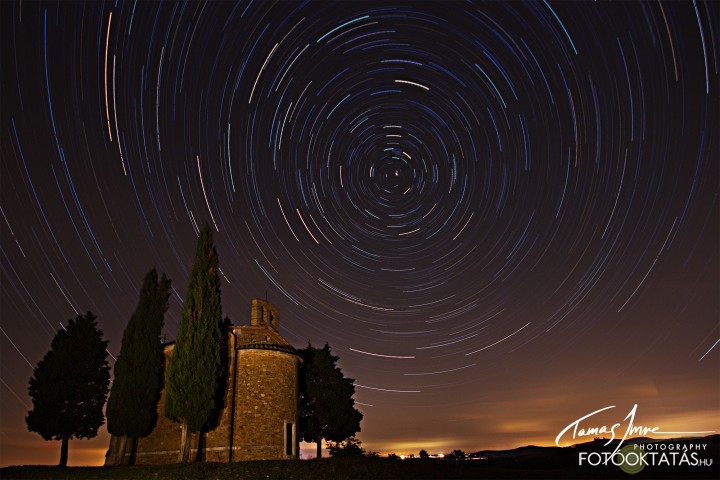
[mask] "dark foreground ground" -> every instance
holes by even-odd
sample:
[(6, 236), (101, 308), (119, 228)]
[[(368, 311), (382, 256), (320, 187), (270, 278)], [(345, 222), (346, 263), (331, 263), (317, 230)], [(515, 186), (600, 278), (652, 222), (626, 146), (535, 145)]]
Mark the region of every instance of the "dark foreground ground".
[(202, 463), (183, 465), (106, 467), (72, 467), (66, 468), (34, 466), (0, 468), (0, 479), (48, 479), (81, 480), (100, 479), (125, 480), (148, 479), (159, 480), (262, 479), (331, 480), (354, 479), (570, 479), (671, 479), (720, 478), (720, 469), (716, 461), (711, 467), (648, 467), (634, 475), (627, 474), (616, 467), (577, 467), (577, 457), (565, 453), (543, 458), (498, 460), (494, 459), (457, 461), (447, 460), (392, 460), (381, 458), (324, 459), (319, 461), (259, 461), (230, 464)]

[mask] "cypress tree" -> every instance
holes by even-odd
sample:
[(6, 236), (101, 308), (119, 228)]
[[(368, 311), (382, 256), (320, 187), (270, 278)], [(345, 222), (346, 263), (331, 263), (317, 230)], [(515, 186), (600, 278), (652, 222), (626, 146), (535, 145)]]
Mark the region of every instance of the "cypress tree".
[[(157, 270), (153, 269), (146, 274), (140, 293), (138, 306), (129, 321), (123, 335), (120, 353), (114, 367), (114, 379), (106, 410), (108, 431), (113, 435), (118, 436), (118, 448), (115, 454), (115, 460), (108, 463), (124, 463), (129, 438), (131, 450), (137, 438), (148, 434), (157, 421), (157, 404), (161, 390), (164, 361), (160, 336), (164, 322), (164, 315), (168, 308), (171, 281), (164, 276), (159, 280)], [(130, 457), (129, 464), (134, 460)]]
[(182, 424), (182, 432), (179, 461), (187, 463), (190, 459), (190, 434), (202, 431), (213, 417), (217, 408), (215, 401), (223, 373), (221, 355), (222, 338), (221, 321), (221, 299), (217, 252), (213, 244), (212, 231), (206, 226), (201, 231), (198, 239), (194, 263), (191, 269), (187, 291), (183, 306), (177, 339), (167, 369), (166, 381), (165, 416)]
[(108, 393), (109, 373), (106, 350), (108, 342), (102, 339), (102, 332), (97, 327), (96, 317), (91, 313), (69, 320), (68, 325), (58, 332), (52, 340), (51, 348), (33, 370), (33, 374), (29, 382), (29, 395), (32, 399), (33, 407), (26, 417), (26, 423), (29, 431), (36, 432), (45, 440), (62, 440), (59, 466), (67, 466), (68, 443), (71, 438), (92, 438), (96, 436), (99, 427), (104, 423), (103, 408)]

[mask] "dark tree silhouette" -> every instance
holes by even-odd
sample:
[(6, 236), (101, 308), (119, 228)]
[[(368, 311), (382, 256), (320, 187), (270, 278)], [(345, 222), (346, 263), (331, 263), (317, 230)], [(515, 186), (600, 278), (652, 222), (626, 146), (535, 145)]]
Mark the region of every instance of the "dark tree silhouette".
[(467, 457), (466, 456), (465, 452), (459, 449), (455, 449), (449, 454), (447, 458), (457, 460), (463, 460)]
[(322, 439), (337, 442), (341, 442), (360, 431), (360, 422), (364, 416), (354, 406), (353, 396), (355, 392), (354, 380), (344, 376), (341, 370), (336, 364), (339, 357), (332, 355), (328, 344), (320, 349), (309, 346), (299, 351), (303, 359), (300, 369), (300, 388), (299, 419), (300, 437), (307, 442), (317, 442), (317, 459), (322, 457)]
[(108, 391), (110, 369), (107, 362), (107, 341), (102, 339), (102, 332), (97, 327), (96, 317), (89, 312), (69, 320), (67, 327), (57, 333), (51, 342), (51, 348), (33, 370), (33, 374), (29, 382), (29, 394), (32, 399), (33, 408), (25, 418), (29, 431), (36, 432), (45, 440), (62, 440), (59, 466), (67, 466), (69, 440), (73, 438), (92, 438), (96, 436), (99, 427), (104, 423), (103, 408)]
[(183, 306), (177, 339), (167, 369), (166, 381), (165, 416), (182, 424), (182, 431), (179, 462), (190, 462), (190, 436), (197, 443), (200, 433), (216, 415), (216, 400), (223, 373), (222, 352), (222, 328), (220, 280), (218, 274), (218, 256), (213, 242), (212, 231), (206, 226), (201, 231), (198, 239), (194, 263), (190, 273), (187, 291)]
[(351, 436), (341, 442), (329, 442), (328, 449), (332, 457), (350, 457), (365, 456), (365, 451), (362, 447), (362, 442), (353, 436)]
[[(148, 434), (157, 421), (157, 404), (161, 391), (164, 360), (160, 336), (164, 322), (164, 315), (167, 310), (171, 282), (164, 275), (159, 280), (157, 270), (153, 269), (145, 275), (139, 298), (139, 303), (126, 328), (123, 335), (120, 353), (114, 367), (114, 378), (106, 410), (108, 431), (113, 435), (118, 436), (118, 447), (116, 455), (116, 462), (121, 464), (126, 463), (126, 451), (136, 442), (137, 438)], [(129, 458), (127, 463), (133, 463), (133, 459)]]
[(419, 453), (419, 457), (422, 459), (426, 459), (430, 457), (429, 456), (428, 452), (425, 449), (421, 449)]

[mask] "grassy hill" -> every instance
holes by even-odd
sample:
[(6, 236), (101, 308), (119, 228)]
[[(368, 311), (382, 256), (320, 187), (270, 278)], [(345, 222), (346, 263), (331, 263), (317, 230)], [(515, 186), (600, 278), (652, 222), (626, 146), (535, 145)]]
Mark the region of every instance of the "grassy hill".
[(616, 467), (579, 469), (572, 461), (574, 457), (568, 455), (564, 460), (555, 458), (548, 462), (534, 456), (528, 460), (467, 460), (463, 461), (441, 460), (390, 460), (382, 458), (363, 458), (325, 459), (318, 461), (260, 461), (229, 464), (211, 463), (201, 463), (182, 465), (108, 467), (70, 467), (64, 468), (35, 466), (0, 468), (0, 479), (125, 480), (147, 479), (160, 480), (262, 479), (303, 480), (382, 479), (505, 479), (521, 479), (638, 478), (664, 478), (673, 479), (718, 478), (718, 467), (686, 469), (680, 468), (646, 469), (635, 475), (627, 475)]
[(227, 463), (203, 463), (150, 466), (98, 467), (75, 467), (19, 466), (0, 469), (0, 479), (92, 480), (132, 480), (141, 479), (164, 480), (242, 480), (246, 479), (267, 480), (420, 479), (668, 479), (720, 478), (720, 436), (713, 435), (705, 438), (655, 441), (647, 439), (642, 442), (671, 445), (688, 444), (706, 444), (702, 457), (714, 460), (712, 466), (649, 466), (633, 476), (624, 472), (617, 466), (578, 467), (578, 452), (583, 451), (603, 451), (603, 441), (589, 442), (566, 448), (529, 446), (505, 451), (482, 451), (471, 454), (472, 459), (465, 460), (429, 459), (399, 459), (355, 457), (314, 460), (291, 460)]

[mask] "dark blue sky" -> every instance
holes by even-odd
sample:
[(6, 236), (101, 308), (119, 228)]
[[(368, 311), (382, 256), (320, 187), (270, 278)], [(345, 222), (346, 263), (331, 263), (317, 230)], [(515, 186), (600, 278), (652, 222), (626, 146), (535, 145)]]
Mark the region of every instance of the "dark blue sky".
[[(365, 417), (359, 437), (370, 450), (402, 453), (549, 444), (572, 419), (611, 404), (626, 413), (636, 402), (641, 420), (675, 431), (720, 430), (718, 167), (719, 101), (717, 4), (709, 2), (538, 3), (155, 3), (3, 2), (2, 13), (1, 325), (0, 464), (55, 463), (57, 447), (26, 431), (27, 381), (60, 325), (81, 312), (94, 311), (115, 355), (145, 272), (154, 267), (172, 278), (174, 290), (164, 330), (167, 340), (175, 336), (198, 226), (213, 227), (222, 270), (223, 314), (237, 324), (249, 323), (250, 298), (266, 296), (280, 309), (282, 334), (294, 345), (330, 343), (346, 374), (356, 379), (356, 400)], [(71, 463), (101, 462), (108, 435), (104, 432), (94, 441), (71, 445)]]

